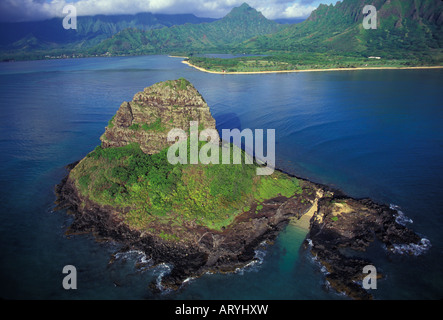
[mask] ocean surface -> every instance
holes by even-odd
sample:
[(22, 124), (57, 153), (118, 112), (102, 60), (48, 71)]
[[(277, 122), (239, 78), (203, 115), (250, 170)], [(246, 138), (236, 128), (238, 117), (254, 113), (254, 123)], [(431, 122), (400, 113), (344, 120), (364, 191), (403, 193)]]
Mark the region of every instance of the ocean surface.
[[(66, 236), (65, 231), (73, 219), (63, 211), (54, 212), (54, 187), (67, 174), (64, 166), (82, 158), (100, 143), (99, 138), (108, 122), (123, 101), (130, 101), (137, 92), (157, 82), (184, 77), (193, 83), (208, 103), (219, 128), (276, 129), (277, 166), (295, 175), (335, 187), (354, 197), (369, 197), (380, 203), (396, 205), (411, 221), (408, 225), (423, 237), (430, 240), (432, 247), (418, 256), (389, 254), (377, 241), (367, 251), (378, 271), (387, 275), (372, 292), (376, 299), (443, 299), (443, 183), (443, 70), (382, 70), (249, 75), (219, 75), (200, 72), (181, 63), (181, 59), (164, 56), (98, 58), (0, 63), (0, 298), (13, 299), (348, 299), (327, 287), (321, 267), (301, 245), (306, 233), (290, 224), (273, 243), (257, 251), (258, 262), (232, 274), (210, 274), (188, 281), (179, 291), (154, 294), (147, 288), (152, 279), (159, 279), (170, 267), (165, 265), (139, 271), (134, 265), (146, 257), (136, 252), (118, 254), (114, 263), (108, 263), (119, 248), (118, 243), (97, 243), (91, 235)], [(77, 269), (77, 290), (64, 290), (62, 285), (64, 265), (74, 265)]]

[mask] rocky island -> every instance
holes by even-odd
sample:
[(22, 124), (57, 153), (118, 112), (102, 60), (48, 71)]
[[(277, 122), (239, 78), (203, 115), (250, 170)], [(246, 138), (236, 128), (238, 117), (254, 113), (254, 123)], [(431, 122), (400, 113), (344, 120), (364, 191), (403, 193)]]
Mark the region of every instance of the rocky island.
[[(179, 289), (186, 279), (210, 272), (231, 272), (255, 260), (255, 250), (265, 241), (272, 241), (291, 219), (310, 218), (310, 229), (305, 245), (328, 272), (326, 279), (334, 289), (356, 299), (368, 299), (372, 297), (361, 285), (363, 267), (371, 262), (345, 253), (345, 249), (364, 251), (376, 238), (385, 245), (387, 250), (395, 251), (402, 245), (405, 252), (410, 245), (425, 247), (430, 245), (396, 220), (397, 211), (385, 205), (379, 205), (368, 199), (354, 199), (328, 187), (295, 177), (277, 170), (270, 176), (257, 176), (255, 170), (260, 164), (169, 164), (166, 155), (170, 144), (166, 135), (173, 127), (188, 131), (190, 121), (198, 121), (200, 130), (215, 127), (215, 121), (206, 102), (192, 84), (182, 79), (157, 83), (136, 94), (131, 102), (124, 102), (109, 123), (101, 138), (101, 144), (80, 161), (68, 166), (69, 174), (56, 188), (58, 209), (67, 208), (75, 217), (67, 233), (93, 232), (99, 239), (111, 239), (124, 245), (122, 251), (137, 250), (144, 252), (154, 264), (167, 263), (172, 266), (171, 272), (163, 277), (161, 284), (162, 288)], [(152, 282), (151, 287), (156, 290), (159, 286)]]

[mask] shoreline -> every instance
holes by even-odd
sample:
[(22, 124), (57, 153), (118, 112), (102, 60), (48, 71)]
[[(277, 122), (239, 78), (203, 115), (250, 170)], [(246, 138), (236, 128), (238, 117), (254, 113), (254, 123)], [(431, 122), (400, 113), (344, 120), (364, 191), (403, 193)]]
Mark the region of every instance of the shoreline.
[(182, 63), (203, 72), (215, 74), (231, 74), (235, 75), (248, 74), (265, 74), (288, 73), (311, 72), (343, 71), (347, 71), (370, 70), (410, 70), (433, 69), (443, 69), (443, 66), (437, 66), (403, 67), (370, 67), (348, 68), (341, 68), (319, 69), (315, 69), (293, 70), (286, 70), (264, 71), (242, 72), (229, 72), (211, 71), (194, 65), (183, 59)]
[[(291, 218), (290, 217), (289, 224), (291, 224), (297, 227), (307, 234), (309, 233), (311, 225), (311, 220), (315, 215), (318, 211), (318, 201), (322, 198), (324, 194), (324, 190), (321, 189), (321, 185), (315, 183), (309, 180), (305, 180), (315, 185), (319, 188), (316, 192), (316, 196), (314, 200), (310, 209), (300, 217), (297, 218), (299, 219)], [(300, 178), (296, 178), (300, 180), (302, 179)]]
[[(160, 287), (170, 289), (174, 291), (180, 289), (189, 277), (197, 278), (206, 273), (235, 273), (239, 268), (243, 268), (255, 260), (255, 250), (263, 243), (274, 243), (281, 231), (290, 223), (291, 217), (304, 224), (304, 232), (309, 233), (309, 222), (317, 209), (318, 185), (304, 180), (304, 188), (301, 194), (295, 194), (290, 197), (279, 196), (265, 200), (261, 203), (263, 207), (257, 211), (257, 203), (249, 210), (238, 215), (231, 224), (224, 229), (219, 231), (203, 226), (192, 224), (185, 224), (179, 228), (183, 231), (179, 241), (167, 240), (160, 237), (157, 231), (149, 232), (132, 228), (116, 213), (120, 210), (110, 206), (99, 204), (81, 195), (70, 172), (80, 161), (65, 166), (68, 172), (59, 184), (55, 186), (56, 204), (54, 211), (65, 210), (75, 218), (65, 232), (66, 235), (85, 234), (92, 234), (97, 241), (115, 241), (123, 247), (117, 252), (125, 252), (125, 250), (137, 250), (145, 253), (154, 264), (166, 263), (174, 265), (172, 271), (163, 277)], [(155, 292), (161, 291), (158, 284), (154, 281), (148, 286)], [(310, 199), (316, 204), (313, 211), (311, 201), (302, 201), (302, 199)], [(151, 226), (157, 230), (155, 223)]]
[[(255, 260), (255, 251), (262, 242), (273, 243), (284, 228), (290, 223), (306, 235), (301, 248), (311, 253), (328, 272), (325, 278), (334, 290), (356, 300), (373, 299), (373, 295), (354, 282), (362, 280), (362, 267), (372, 262), (366, 257), (350, 259), (339, 250), (344, 248), (364, 252), (377, 239), (386, 245), (386, 253), (409, 254), (408, 246), (418, 246), (424, 253), (428, 247), (421, 244), (422, 238), (416, 234), (412, 230), (397, 223), (396, 218), (397, 211), (384, 204), (378, 204), (369, 199), (359, 200), (341, 193), (336, 193), (326, 186), (302, 179), (304, 185), (302, 194), (287, 198), (280, 196), (263, 201), (264, 208), (258, 213), (253, 210), (244, 213), (236, 218), (234, 223), (221, 232), (195, 226), (188, 226), (186, 233), (199, 239), (194, 241), (183, 238), (179, 242), (165, 240), (154, 233), (146, 232), (131, 228), (120, 218), (116, 216), (114, 208), (100, 205), (80, 195), (73, 180), (69, 177), (69, 172), (76, 164), (67, 165), (68, 175), (55, 187), (56, 201), (56, 211), (65, 209), (74, 216), (74, 221), (66, 230), (66, 235), (81, 234), (93, 234), (97, 241), (114, 241), (120, 243), (123, 249), (118, 251), (135, 250), (143, 252), (157, 265), (161, 263), (173, 264), (172, 272), (163, 277), (160, 285), (154, 281), (148, 285), (153, 292), (160, 292), (164, 288), (174, 291), (180, 289), (189, 277), (197, 278), (207, 273), (231, 273), (246, 266)], [(405, 249), (393, 250), (399, 244), (406, 245)]]
[(180, 56), (168, 55), (168, 57), (172, 58), (176, 58), (189, 59), (188, 57), (184, 56)]

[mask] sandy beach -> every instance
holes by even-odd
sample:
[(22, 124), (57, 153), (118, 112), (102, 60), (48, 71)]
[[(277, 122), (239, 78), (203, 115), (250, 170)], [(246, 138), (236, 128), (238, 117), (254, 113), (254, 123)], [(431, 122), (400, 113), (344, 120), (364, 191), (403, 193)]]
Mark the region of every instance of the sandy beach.
[(313, 203), (313, 205), (309, 210), (309, 211), (304, 214), (300, 219), (292, 218), (290, 219), (290, 223), (295, 226), (306, 231), (310, 231), (310, 222), (311, 220), (317, 212), (318, 210), (318, 201), (322, 196), (323, 198), (323, 191), (319, 190), (317, 190), (317, 196)]
[(268, 71), (246, 72), (230, 72), (210, 71), (206, 69), (196, 66), (184, 60), (183, 63), (200, 71), (209, 73), (218, 74), (236, 74), (234, 75), (243, 74), (263, 74), (286, 73), (310, 72), (340, 71), (345, 71), (368, 70), (389, 70), (424, 69), (439, 69), (443, 68), (443, 66), (435, 66), (413, 67), (376, 67), (354, 68), (341, 68), (319, 69), (292, 70), (272, 71)]
[(184, 56), (180, 56), (168, 55), (168, 57), (173, 58), (177, 58), (188, 59), (188, 57)]

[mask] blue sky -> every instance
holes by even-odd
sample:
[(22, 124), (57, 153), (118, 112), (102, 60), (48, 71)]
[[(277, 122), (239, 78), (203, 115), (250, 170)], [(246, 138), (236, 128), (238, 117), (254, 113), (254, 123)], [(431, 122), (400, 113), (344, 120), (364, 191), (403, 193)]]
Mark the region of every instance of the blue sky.
[[(72, 4), (76, 7), (78, 15), (112, 14), (134, 14), (140, 12), (165, 13), (169, 14), (180, 13), (192, 13), (198, 16), (203, 17), (221, 18), (225, 15), (234, 7), (241, 5), (245, 0), (0, 0), (0, 21), (25, 21), (40, 20), (50, 18), (57, 16), (63, 16), (63, 7), (67, 4)], [(326, 0), (246, 0), (248, 4), (260, 11), (269, 19), (286, 18), (305, 18), (321, 3), (330, 4), (338, 1)]]

